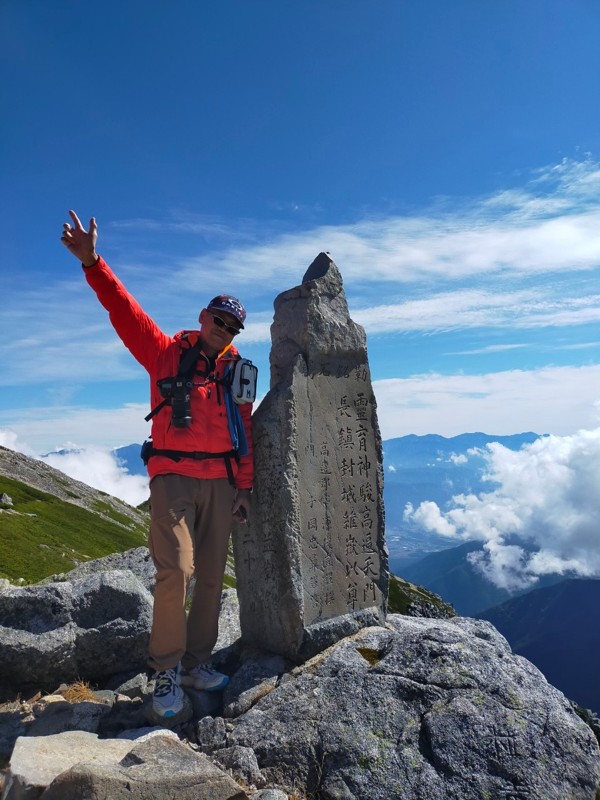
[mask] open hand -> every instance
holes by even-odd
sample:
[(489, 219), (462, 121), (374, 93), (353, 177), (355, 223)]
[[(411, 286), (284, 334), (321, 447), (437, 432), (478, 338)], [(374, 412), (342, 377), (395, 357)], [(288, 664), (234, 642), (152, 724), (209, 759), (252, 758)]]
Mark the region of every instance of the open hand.
[(91, 217), (89, 225), (89, 231), (85, 230), (75, 211), (70, 210), (69, 214), (74, 224), (63, 223), (63, 232), (60, 240), (74, 256), (86, 266), (92, 266), (98, 259), (95, 249), (97, 238), (97, 227), (95, 218)]

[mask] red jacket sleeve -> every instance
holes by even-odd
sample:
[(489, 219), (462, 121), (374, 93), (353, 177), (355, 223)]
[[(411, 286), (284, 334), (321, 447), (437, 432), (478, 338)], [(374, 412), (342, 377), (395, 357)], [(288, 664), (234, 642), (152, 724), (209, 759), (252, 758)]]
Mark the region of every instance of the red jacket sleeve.
[(100, 256), (95, 266), (83, 268), (88, 283), (95, 292), (100, 302), (109, 313), (110, 320), (118, 335), (137, 361), (150, 372), (159, 352), (167, 348), (173, 340), (163, 332), (126, 289), (103, 259)]

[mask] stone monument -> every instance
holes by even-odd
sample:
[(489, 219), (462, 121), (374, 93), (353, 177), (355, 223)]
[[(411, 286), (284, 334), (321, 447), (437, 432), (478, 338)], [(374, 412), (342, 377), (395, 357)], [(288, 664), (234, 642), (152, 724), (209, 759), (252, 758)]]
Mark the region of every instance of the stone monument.
[(380, 624), (385, 620), (389, 575), (384, 533), (382, 449), (369, 370), (364, 329), (351, 320), (339, 270), (328, 254), (322, 252), (308, 268), (301, 285), (279, 295), (274, 302), (275, 314), (272, 326), (271, 387), (253, 416), (256, 475), (252, 518), (246, 526), (236, 526), (233, 536), (242, 637), (245, 642), (299, 661), (365, 625)]

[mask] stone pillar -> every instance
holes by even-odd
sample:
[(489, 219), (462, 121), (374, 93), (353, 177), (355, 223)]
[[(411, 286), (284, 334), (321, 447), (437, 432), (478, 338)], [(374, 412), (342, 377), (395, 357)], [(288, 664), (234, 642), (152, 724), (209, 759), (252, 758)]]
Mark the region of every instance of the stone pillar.
[(381, 624), (385, 619), (389, 574), (384, 532), (382, 449), (369, 370), (364, 330), (350, 319), (340, 272), (329, 256), (322, 252), (308, 269), (300, 286), (280, 294), (274, 302), (275, 314), (272, 326), (271, 388), (253, 416), (256, 476), (252, 518), (247, 526), (236, 526), (233, 538), (243, 641), (299, 661), (366, 624)]

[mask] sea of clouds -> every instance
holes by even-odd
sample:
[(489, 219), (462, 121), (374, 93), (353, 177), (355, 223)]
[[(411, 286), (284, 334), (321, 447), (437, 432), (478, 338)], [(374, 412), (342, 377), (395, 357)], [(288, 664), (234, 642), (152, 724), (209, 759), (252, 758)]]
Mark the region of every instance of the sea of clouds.
[[(552, 573), (600, 578), (600, 427), (593, 430), (582, 430), (570, 436), (544, 436), (514, 452), (495, 442), (476, 452), (486, 463), (484, 476), (491, 489), (483, 493), (454, 496), (449, 508), (441, 509), (435, 502), (425, 501), (415, 509), (408, 505), (404, 515), (427, 530), (461, 541), (474, 540), (482, 542), (484, 552), (471, 554), (472, 564), (495, 585), (511, 590), (533, 586), (540, 576)], [(466, 455), (475, 456), (475, 450)]]

